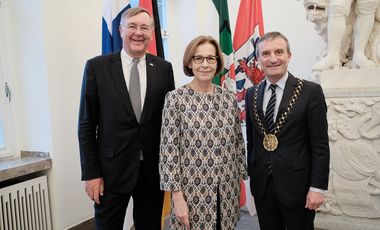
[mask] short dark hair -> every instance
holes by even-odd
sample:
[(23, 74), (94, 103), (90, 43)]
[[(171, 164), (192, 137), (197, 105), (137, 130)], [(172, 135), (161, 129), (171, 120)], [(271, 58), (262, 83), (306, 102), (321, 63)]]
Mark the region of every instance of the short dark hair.
[(120, 25), (124, 25), (123, 24), (126, 18), (128, 18), (132, 17), (141, 13), (145, 13), (149, 15), (151, 22), (151, 26), (154, 27), (154, 21), (151, 16), (149, 12), (149, 11), (144, 8), (140, 7), (133, 7), (135, 8), (130, 8), (123, 12), (121, 16)]
[(183, 70), (186, 76), (194, 76), (192, 69), (188, 67), (192, 60), (198, 46), (205, 43), (209, 43), (215, 47), (217, 58), (217, 67), (215, 75), (221, 73), (224, 68), (224, 65), (223, 54), (220, 48), (219, 44), (213, 37), (204, 35), (201, 35), (192, 40), (187, 46), (183, 57)]
[(287, 40), (286, 36), (279, 32), (275, 31), (266, 33), (257, 41), (256, 46), (256, 57), (259, 57), (260, 52), (259, 51), (259, 44), (267, 40), (271, 41), (277, 38), (279, 38), (283, 39), (286, 43), (287, 48), (287, 52), (290, 53), (290, 45), (288, 39)]

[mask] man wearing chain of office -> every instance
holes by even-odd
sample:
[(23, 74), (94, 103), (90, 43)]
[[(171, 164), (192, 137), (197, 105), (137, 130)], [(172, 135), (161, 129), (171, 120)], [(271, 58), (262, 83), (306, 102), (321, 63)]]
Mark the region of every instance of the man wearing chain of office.
[(268, 32), (257, 42), (256, 55), (259, 63), (265, 75), (265, 79), (259, 84), (249, 89), (246, 96), (247, 126), (247, 142), (248, 162), (251, 192), (254, 197), (261, 230), (301, 230), (314, 229), (315, 210), (323, 203), (323, 193), (328, 188), (329, 168), (329, 149), (328, 138), (327, 109), (324, 96), (320, 85), (298, 78), (288, 72), (288, 66), (291, 56), (289, 41), (284, 35), (278, 32)]

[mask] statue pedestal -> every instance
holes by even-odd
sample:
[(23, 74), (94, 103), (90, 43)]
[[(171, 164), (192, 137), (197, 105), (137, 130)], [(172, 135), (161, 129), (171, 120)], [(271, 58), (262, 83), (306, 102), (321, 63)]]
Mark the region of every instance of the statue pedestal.
[(380, 68), (372, 68), (370, 69), (352, 69), (334, 70), (322, 72), (319, 74), (320, 83), (325, 93), (329, 98), (342, 97), (346, 98), (355, 97), (380, 97)]
[(328, 107), (329, 134), (331, 158), (330, 169), (329, 189), (325, 194), (325, 202), (316, 214), (315, 227), (320, 229), (343, 230), (375, 230), (380, 228), (380, 102), (380, 67), (371, 69), (355, 69), (321, 72), (320, 81), (325, 94)]

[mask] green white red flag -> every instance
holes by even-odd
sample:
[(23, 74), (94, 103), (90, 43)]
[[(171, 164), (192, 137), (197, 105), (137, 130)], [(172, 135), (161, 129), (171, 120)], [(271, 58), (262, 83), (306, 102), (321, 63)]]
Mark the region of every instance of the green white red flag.
[[(256, 60), (255, 50), (257, 41), (264, 33), (263, 19), (262, 12), (261, 0), (241, 0), (237, 17), (233, 43), (235, 66), (234, 70), (236, 82), (236, 94), (240, 113), (240, 117), (243, 122), (246, 118), (245, 114), (245, 95), (248, 88), (255, 84), (257, 84), (263, 79), (263, 72), (258, 67)], [(249, 190), (249, 181), (241, 181), (240, 207), (245, 205), (251, 214), (255, 214), (254, 202)]]
[(236, 94), (240, 111), (241, 120), (245, 121), (245, 98), (246, 90), (253, 85), (259, 83), (263, 77), (263, 73), (259, 68), (256, 59), (255, 51), (256, 43), (260, 37), (264, 35), (264, 28), (262, 10), (261, 0), (241, 0), (237, 17), (233, 43), (235, 62), (236, 90)]
[(232, 42), (231, 32), (229, 18), (228, 5), (227, 0), (212, 0), (217, 10), (219, 17), (219, 42), (224, 58), (224, 69), (221, 74), (217, 76), (213, 79), (213, 83), (227, 88), (232, 92), (236, 92), (234, 65), (233, 51)]

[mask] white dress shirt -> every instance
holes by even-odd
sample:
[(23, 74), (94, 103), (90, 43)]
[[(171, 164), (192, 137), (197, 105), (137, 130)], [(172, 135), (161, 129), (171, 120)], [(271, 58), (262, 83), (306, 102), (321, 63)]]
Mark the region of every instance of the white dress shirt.
[[(146, 94), (147, 83), (146, 64), (146, 56), (144, 55), (145, 56), (141, 57), (137, 67), (139, 72), (141, 99), (141, 113), (143, 110), (144, 102)], [(133, 61), (132, 63), (133, 58), (131, 57), (122, 49), (121, 52), (122, 68), (127, 87), (128, 91), (129, 89), (130, 74)]]
[[(274, 115), (273, 117), (274, 121), (273, 122), (275, 123), (278, 112), (279, 106), (281, 102), (281, 100), (283, 96), (285, 85), (288, 78), (288, 73), (287, 73), (276, 83), (275, 84), (278, 86), (275, 88), (276, 94), (276, 102), (274, 111)], [(272, 94), (272, 92), (269, 87), (273, 83), (271, 82), (266, 78), (265, 81), (266, 81), (266, 85), (264, 91), (263, 106), (264, 107), (262, 108), (265, 114), (266, 110), (266, 109)]]

